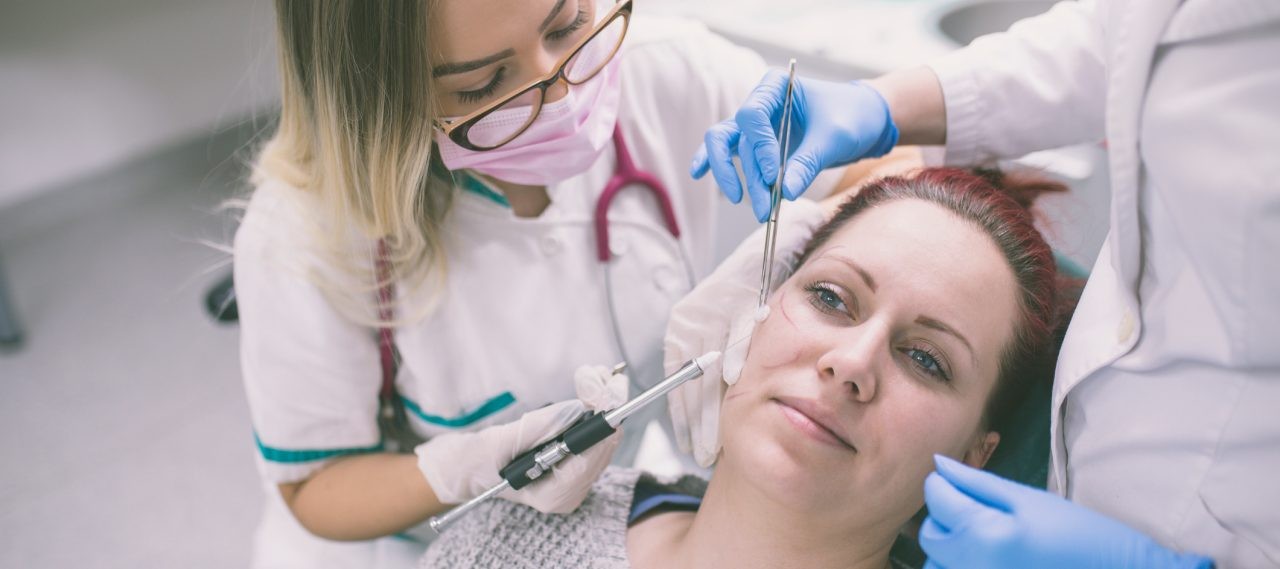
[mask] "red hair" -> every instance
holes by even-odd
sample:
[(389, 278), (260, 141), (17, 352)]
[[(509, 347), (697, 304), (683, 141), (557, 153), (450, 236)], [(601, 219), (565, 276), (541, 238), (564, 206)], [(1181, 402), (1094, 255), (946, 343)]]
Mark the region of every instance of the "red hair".
[(1002, 353), (996, 385), (987, 404), (984, 420), (989, 428), (1003, 433), (1006, 418), (1022, 399), (1031, 381), (1051, 381), (1061, 337), (1077, 296), (1078, 282), (1060, 277), (1052, 250), (1034, 225), (1032, 204), (1042, 194), (1067, 191), (1064, 185), (1039, 177), (1025, 174), (1007, 174), (994, 169), (927, 168), (911, 176), (893, 176), (871, 182), (842, 205), (832, 219), (816, 231), (800, 258), (800, 265), (852, 218), (878, 205), (903, 199), (917, 199), (938, 205), (983, 229), (1000, 251), (1012, 270), (1019, 292), (1019, 315), (1014, 327), (1014, 336)]

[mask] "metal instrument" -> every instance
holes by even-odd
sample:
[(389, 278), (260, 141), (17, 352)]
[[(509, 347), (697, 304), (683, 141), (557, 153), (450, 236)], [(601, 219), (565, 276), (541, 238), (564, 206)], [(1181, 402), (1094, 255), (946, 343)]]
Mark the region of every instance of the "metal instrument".
[(781, 118), (779, 132), (780, 160), (778, 174), (770, 194), (771, 203), (766, 228), (765, 245), (758, 307), (764, 307), (772, 287), (773, 272), (776, 244), (777, 224), (781, 202), (783, 185), (789, 152), (788, 146), (792, 119), (792, 108), (795, 80), (796, 61), (793, 57), (789, 62), (788, 69), (789, 76), (784, 99), (783, 113)]
[[(430, 527), (438, 533), (443, 531), (448, 525), (488, 499), (510, 488), (518, 490), (536, 481), (569, 455), (581, 454), (614, 433), (625, 419), (680, 385), (702, 375), (706, 367), (714, 363), (720, 356), (720, 352), (713, 351), (691, 360), (661, 382), (618, 407), (607, 412), (588, 412), (571, 426), (553, 439), (518, 456), (498, 472), (503, 481), (474, 498), (441, 515), (433, 517), (429, 520)], [(626, 364), (620, 364), (613, 369), (615, 374), (620, 373)]]

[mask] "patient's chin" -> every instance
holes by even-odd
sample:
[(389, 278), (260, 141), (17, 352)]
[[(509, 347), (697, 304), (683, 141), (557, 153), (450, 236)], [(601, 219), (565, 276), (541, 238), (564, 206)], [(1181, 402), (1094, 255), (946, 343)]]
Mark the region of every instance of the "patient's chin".
[(836, 460), (824, 449), (812, 445), (806, 441), (789, 440), (783, 437), (760, 437), (746, 444), (732, 444), (738, 441), (727, 441), (716, 469), (717, 474), (724, 472), (751, 485), (761, 493), (779, 502), (805, 509), (817, 509), (831, 506), (833, 501), (847, 501), (848, 485), (839, 480), (848, 480), (851, 465), (846, 461)]

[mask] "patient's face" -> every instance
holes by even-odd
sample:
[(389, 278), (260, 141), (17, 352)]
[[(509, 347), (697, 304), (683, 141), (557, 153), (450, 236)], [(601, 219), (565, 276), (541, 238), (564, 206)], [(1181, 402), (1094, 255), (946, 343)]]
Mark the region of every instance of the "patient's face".
[(723, 454), (717, 469), (745, 469), (760, 487), (791, 503), (856, 524), (870, 520), (903, 522), (923, 504), (923, 480), (933, 468), (932, 454), (944, 454), (980, 466), (998, 439), (981, 428), (981, 415), (995, 382), (1002, 349), (1011, 338), (1017, 310), (1015, 279), (995, 244), (981, 230), (936, 205), (915, 199), (880, 204), (850, 220), (770, 298), (770, 316), (756, 328), (740, 381), (726, 392), (722, 416)]

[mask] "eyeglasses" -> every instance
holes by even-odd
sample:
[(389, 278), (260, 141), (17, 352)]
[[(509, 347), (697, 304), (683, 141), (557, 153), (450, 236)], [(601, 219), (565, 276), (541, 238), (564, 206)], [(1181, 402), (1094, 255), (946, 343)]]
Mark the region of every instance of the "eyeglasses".
[[(463, 148), (477, 151), (492, 150), (510, 142), (524, 132), (535, 120), (545, 102), (547, 89), (562, 79), (570, 86), (581, 85), (596, 76), (616, 54), (626, 34), (634, 0), (621, 0), (601, 19), (592, 32), (578, 42), (558, 63), (550, 73), (467, 115), (453, 120), (443, 119), (437, 120), (436, 125), (449, 139)], [(530, 104), (526, 101), (527, 95), (535, 93)]]

